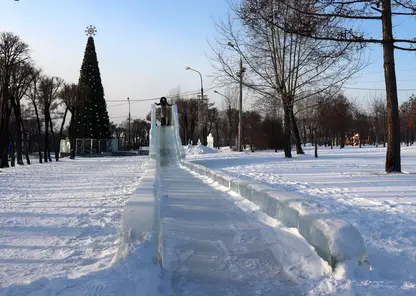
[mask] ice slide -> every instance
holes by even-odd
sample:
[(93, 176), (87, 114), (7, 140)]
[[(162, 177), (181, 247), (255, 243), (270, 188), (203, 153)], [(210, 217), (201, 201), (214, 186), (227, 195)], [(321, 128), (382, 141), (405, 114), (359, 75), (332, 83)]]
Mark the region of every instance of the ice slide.
[[(153, 105), (152, 111), (150, 159), (148, 169), (144, 177), (142, 186), (134, 197), (127, 204), (123, 216), (123, 227), (127, 241), (139, 239), (144, 233), (151, 232), (156, 234), (154, 238), (156, 251), (153, 260), (162, 266), (167, 284), (165, 290), (166, 295), (298, 295), (297, 287), (282, 273), (282, 268), (275, 258), (272, 251), (262, 237), (260, 228), (265, 226), (250, 220), (246, 213), (239, 209), (231, 202), (225, 198), (226, 193), (220, 192), (200, 179), (180, 165), (180, 158), (184, 157), (179, 135), (177, 111), (175, 104), (172, 109), (172, 126), (163, 127), (156, 125), (156, 111)], [(153, 197), (148, 192), (153, 192)]]

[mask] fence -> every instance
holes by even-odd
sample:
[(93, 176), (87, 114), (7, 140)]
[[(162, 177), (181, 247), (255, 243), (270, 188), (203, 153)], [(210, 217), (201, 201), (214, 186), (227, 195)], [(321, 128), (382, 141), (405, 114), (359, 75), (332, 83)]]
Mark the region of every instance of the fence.
[[(76, 139), (75, 154), (98, 154), (116, 152), (118, 151), (118, 139)], [(64, 140), (61, 140), (60, 147), (60, 152), (65, 154), (70, 152), (70, 144), (68, 139)]]

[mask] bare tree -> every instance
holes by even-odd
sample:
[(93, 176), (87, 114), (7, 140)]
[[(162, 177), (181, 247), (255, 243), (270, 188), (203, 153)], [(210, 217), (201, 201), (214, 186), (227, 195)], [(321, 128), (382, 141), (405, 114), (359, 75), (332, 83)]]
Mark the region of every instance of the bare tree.
[[(341, 45), (335, 42), (323, 40), (317, 40), (287, 32), (274, 24), (276, 17), (285, 22), (296, 22), (296, 16), (290, 13), (290, 9), (274, 1), (245, 0), (239, 5), (232, 7), (234, 20), (230, 18), (228, 22), (224, 22), (217, 25), (219, 36), (216, 47), (212, 46), (214, 53), (213, 60), (214, 66), (217, 70), (218, 83), (224, 84), (239, 80), (235, 73), (235, 60), (224, 47), (228, 40), (243, 59), (247, 68), (244, 81), (244, 85), (263, 99), (267, 99), (263, 103), (271, 102), (271, 105), (276, 106), (275, 100), (279, 100), (284, 111), (285, 149), (285, 157), (291, 157), (291, 146), (290, 139), (293, 131), (296, 141), (297, 154), (303, 153), (299, 132), (294, 112), (295, 103), (308, 97), (325, 91), (335, 86), (339, 87), (361, 68), (360, 59), (357, 55), (356, 48), (347, 44)], [(317, 23), (311, 29), (315, 31), (325, 31), (325, 23)], [(236, 29), (235, 22), (240, 22), (242, 29)]]
[[(10, 101), (11, 107), (13, 111), (16, 122), (16, 136), (15, 143), (17, 155), (17, 162), (19, 165), (23, 165), (23, 161), (22, 144), (23, 143), (25, 147), (25, 152), (27, 149), (26, 138), (21, 136), (24, 135), (24, 129), (22, 117), (21, 106), (21, 101), (27, 92), (33, 78), (32, 74), (33, 68), (30, 62), (23, 62), (18, 65), (12, 70), (11, 81), (11, 87), (10, 89), (12, 94), (10, 97)], [(26, 152), (26, 160), (28, 164), (30, 164), (30, 160)]]
[[(416, 51), (416, 38), (396, 38), (393, 33), (393, 17), (405, 17), (416, 16), (416, 2), (412, 0), (376, 0), (372, 1), (362, 0), (323, 0), (309, 1), (308, 5), (298, 5), (298, 3), (285, 0), (258, 0), (258, 2), (265, 2), (276, 1), (288, 8), (293, 14), (298, 15), (298, 22), (284, 23), (277, 19), (272, 23), (287, 32), (320, 40), (332, 41), (345, 44), (358, 44), (364, 46), (371, 44), (379, 44), (383, 47), (384, 70), (387, 106), (388, 143), (385, 166), (386, 172), (401, 172), (400, 144), (400, 130), (399, 111), (394, 53), (395, 50)], [(360, 24), (379, 21), (382, 32), (382, 38), (377, 38), (367, 35), (358, 28), (358, 21)], [(326, 23), (326, 31), (314, 32), (304, 29), (312, 27), (317, 23)]]
[(39, 98), (42, 105), (42, 109), (44, 117), (45, 136), (44, 141), (44, 162), (52, 161), (50, 153), (49, 132), (49, 128), (52, 127), (51, 120), (51, 111), (55, 104), (58, 97), (59, 92), (63, 83), (63, 80), (57, 77), (50, 77), (44, 76), (40, 78), (39, 87)]
[(11, 89), (11, 84), (12, 74), (16, 67), (30, 58), (28, 45), (22, 41), (19, 37), (9, 32), (2, 32), (0, 35), (0, 96), (1, 101), (0, 123), (0, 167), (8, 167), (8, 146), (10, 142), (9, 139), (9, 122), (11, 113), (10, 102), (10, 97), (12, 96)]
[(414, 141), (414, 132), (416, 125), (416, 98), (413, 94), (408, 100), (404, 102), (400, 105), (400, 109), (401, 127), (406, 145), (409, 146), (410, 143)]
[(239, 91), (235, 88), (226, 87), (225, 94), (217, 93), (223, 97), (222, 105), (223, 111), (224, 109), (225, 120), (223, 123), (223, 130), (226, 134), (227, 141), (230, 148), (234, 147), (234, 140), (233, 140), (236, 136), (238, 132), (238, 104), (239, 98), (238, 100)]
[[(59, 94), (60, 99), (63, 101), (66, 110), (68, 110), (71, 114), (71, 120), (69, 125), (69, 129), (70, 151), (71, 149), (70, 156), (71, 159), (75, 159), (76, 136), (76, 130), (75, 132), (76, 124), (75, 124), (78, 119), (80, 108), (82, 103), (81, 101), (84, 96), (81, 94), (89, 90), (87, 88), (77, 84), (64, 84)], [(62, 137), (62, 134), (59, 136)], [(62, 125), (61, 128), (62, 131)]]
[(178, 113), (180, 129), (181, 139), (183, 139), (183, 144), (188, 144), (189, 141), (194, 140), (195, 131), (197, 127), (198, 123), (198, 99), (177, 99), (176, 103), (178, 107)]
[[(32, 74), (31, 72), (32, 78), (31, 83), (30, 83), (28, 91), (26, 95), (32, 104), (36, 119), (37, 125), (37, 133), (40, 141), (42, 133), (42, 126), (39, 109), (40, 108), (39, 91), (39, 83), (41, 76), (41, 70), (39, 69), (33, 69)], [(39, 163), (43, 163), (42, 154), (41, 143), (39, 142), (38, 152), (39, 156)]]
[(33, 150), (33, 138), (36, 133), (37, 129), (37, 122), (35, 117), (33, 117), (33, 113), (31, 109), (25, 105), (20, 105), (21, 115), (21, 122), (23, 142), (25, 153), (26, 160), (27, 164), (31, 164), (30, 158), (29, 155)]
[(375, 142), (377, 147), (380, 143), (380, 136), (382, 136), (383, 142), (383, 147), (387, 146), (386, 145), (387, 137), (387, 111), (386, 100), (382, 98), (378, 97), (374, 97), (370, 103), (370, 110), (369, 110), (373, 118), (374, 131), (375, 135)]
[(243, 136), (244, 134), (246, 139), (245, 143), (248, 143), (250, 146), (250, 151), (254, 152), (258, 145), (261, 140), (261, 133), (260, 133), (262, 120), (261, 116), (257, 111), (253, 110), (252, 111), (248, 111), (244, 112), (243, 117), (244, 115), (244, 127), (242, 127), (246, 130), (244, 131)]
[(368, 134), (370, 130), (369, 120), (368, 119), (368, 115), (360, 106), (356, 105), (352, 106), (352, 110), (353, 122), (354, 128), (359, 137), (359, 148), (361, 148), (363, 144), (366, 137), (368, 138)]

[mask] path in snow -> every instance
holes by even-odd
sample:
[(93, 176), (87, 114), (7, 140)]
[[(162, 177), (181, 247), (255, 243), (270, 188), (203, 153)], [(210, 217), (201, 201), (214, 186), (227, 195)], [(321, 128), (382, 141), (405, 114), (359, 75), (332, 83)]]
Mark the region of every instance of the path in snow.
[(300, 291), (284, 275), (280, 266), (266, 243), (262, 240), (261, 235), (260, 225), (249, 221), (247, 214), (233, 206), (230, 202), (225, 199), (222, 193), (198, 179), (189, 172), (176, 166), (171, 166), (163, 169), (161, 180), (162, 184), (162, 217), (165, 250), (164, 259), (164, 265), (170, 276), (173, 295), (271, 295), (299, 295)]
[(58, 162), (4, 169), (0, 176), (0, 289), (13, 284), (28, 283), (41, 278), (69, 277), (74, 278), (108, 266), (117, 250), (117, 244), (121, 214), (124, 203), (139, 184), (145, 157), (128, 157), (124, 158), (78, 158), (73, 161), (65, 158)]

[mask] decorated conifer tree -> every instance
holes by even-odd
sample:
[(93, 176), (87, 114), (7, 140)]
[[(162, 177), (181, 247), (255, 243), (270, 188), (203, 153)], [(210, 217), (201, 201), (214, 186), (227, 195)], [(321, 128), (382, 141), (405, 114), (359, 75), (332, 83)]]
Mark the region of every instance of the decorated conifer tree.
[(110, 138), (110, 124), (106, 102), (104, 96), (104, 90), (102, 84), (96, 51), (93, 37), (96, 31), (95, 27), (89, 26), (86, 31), (88, 38), (80, 73), (79, 84), (85, 91), (82, 92), (81, 104), (79, 113), (76, 119), (76, 134), (78, 138), (106, 139)]

